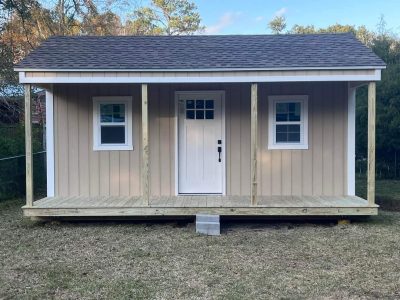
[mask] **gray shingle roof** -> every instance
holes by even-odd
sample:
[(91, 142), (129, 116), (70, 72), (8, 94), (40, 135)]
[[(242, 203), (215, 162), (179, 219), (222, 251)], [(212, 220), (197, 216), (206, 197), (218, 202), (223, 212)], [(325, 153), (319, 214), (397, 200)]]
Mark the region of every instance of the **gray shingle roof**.
[(203, 35), (191, 36), (65, 36), (51, 37), (19, 63), (15, 68), (67, 70), (73, 69), (88, 70), (104, 69), (113, 70), (162, 70), (205, 69), (270, 69), (293, 68), (328, 68), (351, 67), (383, 67), (385, 63), (351, 34), (314, 34), (312, 35), (233, 35), (207, 36)]

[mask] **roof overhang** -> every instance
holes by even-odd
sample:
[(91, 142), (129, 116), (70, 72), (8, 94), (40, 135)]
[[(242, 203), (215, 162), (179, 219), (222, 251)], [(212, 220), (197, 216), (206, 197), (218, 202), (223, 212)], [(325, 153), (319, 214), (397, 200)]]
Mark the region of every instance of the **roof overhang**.
[(20, 83), (42, 84), (55, 83), (160, 83), (211, 83), (262, 82), (301, 82), (324, 81), (379, 81), (381, 78), (381, 71), (384, 67), (348, 67), (344, 68), (317, 68), (308, 69), (304, 68), (298, 69), (278, 69), (264, 70), (253, 69), (227, 70), (221, 69), (209, 70), (181, 70), (177, 71), (165, 70), (142, 70), (138, 71), (120, 70), (52, 70), (19, 70), (19, 79)]
[(194, 69), (51, 69), (29, 68), (14, 68), (14, 71), (21, 72), (220, 72), (243, 71), (279, 71), (302, 70), (355, 70), (378, 69), (385, 69), (387, 66), (344, 66), (340, 67), (292, 67), (270, 68), (234, 68)]

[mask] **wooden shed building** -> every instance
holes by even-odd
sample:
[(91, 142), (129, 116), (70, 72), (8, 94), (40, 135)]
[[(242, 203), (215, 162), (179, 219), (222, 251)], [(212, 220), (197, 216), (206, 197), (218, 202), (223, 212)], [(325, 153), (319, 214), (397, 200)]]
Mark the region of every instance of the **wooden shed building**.
[[(138, 216), (175, 216), (202, 213), (225, 215), (326, 216), (375, 215), (379, 209), (375, 202), (375, 87), (386, 64), (351, 34), (317, 34), (309, 35), (158, 36), (51, 37), (15, 67), (25, 88), (27, 196), (23, 211), (26, 216), (48, 217), (59, 216), (75, 217)], [(47, 151), (47, 197), (34, 202), (32, 178), (31, 105), (30, 93), (32, 85), (46, 89)], [(355, 196), (355, 102), (356, 88), (368, 84), (368, 200)]]

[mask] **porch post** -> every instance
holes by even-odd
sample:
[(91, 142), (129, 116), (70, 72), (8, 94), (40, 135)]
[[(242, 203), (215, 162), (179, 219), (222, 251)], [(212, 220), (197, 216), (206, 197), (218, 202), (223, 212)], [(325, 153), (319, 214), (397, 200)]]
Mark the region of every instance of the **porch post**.
[(25, 102), (25, 142), (26, 164), (26, 204), (29, 208), (33, 206), (33, 168), (32, 147), (32, 130), (31, 115), (32, 117), (31, 110), (31, 88), (30, 84), (24, 84)]
[(375, 131), (376, 117), (376, 82), (369, 82), (368, 87), (368, 162), (367, 195), (368, 205), (375, 205), (375, 143), (376, 135)]
[(257, 143), (257, 130), (258, 124), (257, 120), (258, 106), (258, 91), (257, 93), (258, 86), (256, 82), (251, 85), (251, 205), (257, 205), (257, 183), (258, 185), (257, 178), (257, 152), (258, 148)]
[(141, 84), (142, 106), (142, 175), (142, 187), (143, 205), (148, 207), (149, 203), (149, 135), (148, 137), (149, 132), (148, 127), (149, 127), (148, 120), (148, 88), (147, 84)]

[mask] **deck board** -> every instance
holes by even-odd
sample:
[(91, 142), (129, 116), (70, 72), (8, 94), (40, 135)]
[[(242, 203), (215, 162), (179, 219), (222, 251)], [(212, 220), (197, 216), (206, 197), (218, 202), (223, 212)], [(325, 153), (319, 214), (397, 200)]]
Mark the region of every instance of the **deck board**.
[(173, 196), (151, 197), (148, 206), (144, 206), (141, 196), (129, 197), (98, 196), (94, 197), (81, 196), (67, 197), (47, 197), (34, 202), (34, 207), (24, 207), (24, 214), (30, 216), (69, 216), (73, 215), (86, 216), (108, 216), (121, 215), (125, 216), (156, 215), (191, 215), (201, 212), (206, 212), (224, 215), (321, 215), (377, 215), (377, 205), (369, 206), (367, 201), (359, 197), (353, 196), (278, 196), (258, 196), (256, 207), (251, 205), (249, 196), (216, 196), (186, 195), (184, 196)]

